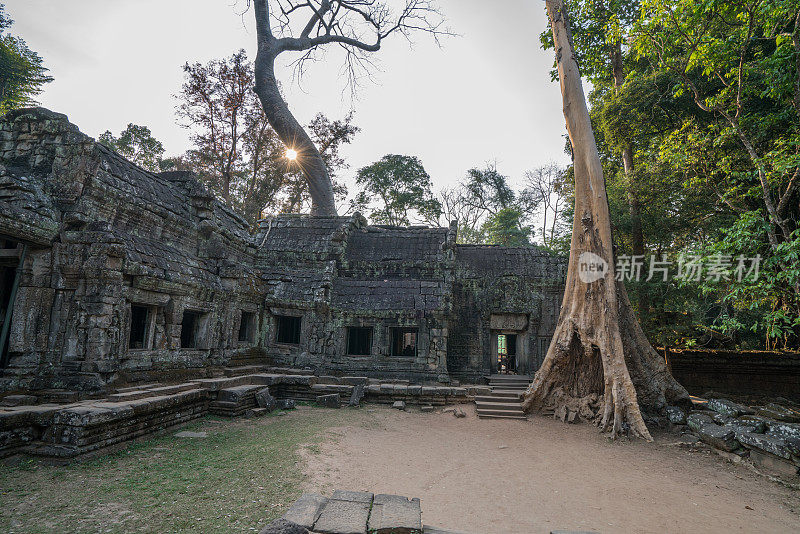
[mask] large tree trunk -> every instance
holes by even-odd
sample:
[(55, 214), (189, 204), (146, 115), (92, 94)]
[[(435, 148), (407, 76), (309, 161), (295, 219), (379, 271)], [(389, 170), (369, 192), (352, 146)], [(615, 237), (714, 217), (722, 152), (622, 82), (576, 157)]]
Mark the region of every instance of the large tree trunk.
[(254, 2), (258, 39), (258, 49), (255, 64), (255, 91), (259, 98), (268, 121), (284, 144), (297, 152), (297, 162), (307, 181), (312, 202), (311, 215), (336, 216), (336, 210), (332, 182), (323, 158), (305, 130), (292, 114), (279, 89), (274, 70), (275, 59), (281, 50), (269, 27), (269, 8), (267, 0), (258, 0)]
[[(528, 411), (545, 407), (576, 412), (581, 418), (595, 422), (614, 437), (629, 433), (647, 440), (652, 439), (643, 419), (641, 406), (646, 412), (661, 413), (668, 403), (688, 403), (688, 393), (671, 376), (664, 361), (647, 341), (632, 310), (623, 284), (615, 280), (610, 218), (603, 174), (573, 48), (567, 15), (562, 0), (548, 0), (546, 4), (555, 42), (564, 113), (574, 157), (575, 193), (575, 213), (565, 292), (560, 315), (547, 355), (531, 386), (525, 393), (523, 407)], [(580, 272), (581, 266), (603, 262), (609, 267), (593, 282)]]

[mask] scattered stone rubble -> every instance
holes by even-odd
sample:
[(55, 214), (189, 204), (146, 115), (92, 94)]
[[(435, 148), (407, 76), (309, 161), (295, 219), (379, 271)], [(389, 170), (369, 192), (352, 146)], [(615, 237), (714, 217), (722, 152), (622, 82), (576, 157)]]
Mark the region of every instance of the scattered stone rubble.
[(794, 477), (800, 473), (800, 405), (781, 398), (780, 403), (769, 403), (763, 406), (749, 406), (726, 399), (712, 398), (706, 401), (700, 400), (696, 401), (696, 408), (687, 415), (678, 407), (668, 407), (668, 417), (676, 430), (687, 430), (702, 442), (726, 453), (730, 453), (741, 458), (747, 458), (754, 464), (782, 477)]

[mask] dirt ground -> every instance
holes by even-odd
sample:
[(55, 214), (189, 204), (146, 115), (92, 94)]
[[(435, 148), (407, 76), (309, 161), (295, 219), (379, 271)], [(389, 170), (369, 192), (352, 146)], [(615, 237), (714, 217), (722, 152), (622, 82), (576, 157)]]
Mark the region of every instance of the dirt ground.
[(363, 409), (375, 417), (376, 424), (335, 428), (331, 439), (304, 453), (307, 491), (329, 493), (336, 488), (396, 494), (421, 498), (424, 524), (476, 534), (519, 533), (548, 533), (552, 529), (589, 530), (603, 533), (616, 532), (773, 532), (777, 533), (800, 532), (800, 493), (763, 478), (743, 466), (731, 464), (709, 450), (691, 451), (677, 445), (677, 437), (666, 433), (650, 444), (640, 441), (611, 443), (590, 425), (567, 425), (549, 418), (534, 417), (527, 421), (478, 419), (470, 406), (467, 418), (455, 419), (451, 414), (407, 412), (372, 406)]

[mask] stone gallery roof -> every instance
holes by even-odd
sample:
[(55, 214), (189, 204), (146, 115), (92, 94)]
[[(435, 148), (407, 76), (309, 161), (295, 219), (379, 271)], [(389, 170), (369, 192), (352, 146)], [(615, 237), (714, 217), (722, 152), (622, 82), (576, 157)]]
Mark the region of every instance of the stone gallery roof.
[(536, 246), (526, 247), (505, 247), (494, 245), (456, 245), (456, 265), (460, 271), (470, 273), (474, 275), (498, 277), (508, 275), (519, 275), (524, 273), (527, 277), (545, 280), (564, 280), (566, 273), (566, 258), (555, 255)]
[(411, 227), (409, 228), (393, 227), (371, 226), (362, 231), (353, 232), (349, 237), (345, 257), (346, 261), (369, 262), (438, 262), (444, 260), (443, 247), (447, 239), (448, 228)]

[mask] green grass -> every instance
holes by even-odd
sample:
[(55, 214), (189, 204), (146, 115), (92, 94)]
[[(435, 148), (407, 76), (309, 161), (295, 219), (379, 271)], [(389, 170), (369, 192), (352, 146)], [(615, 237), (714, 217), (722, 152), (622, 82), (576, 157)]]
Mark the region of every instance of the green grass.
[(124, 450), (81, 463), (64, 466), (50, 466), (27, 460), (15, 466), (0, 466), (0, 532), (204, 532), (251, 532), (283, 513), (300, 494), (303, 480), (300, 450), (302, 445), (312, 454), (320, 454), (319, 444), (331, 436), (326, 430), (336, 426), (371, 423), (369, 412), (362, 410), (332, 410), (304, 407), (288, 415), (246, 420), (229, 420), (209, 416), (180, 430), (207, 431), (207, 438), (176, 438), (173, 431), (166, 435), (134, 444)]

